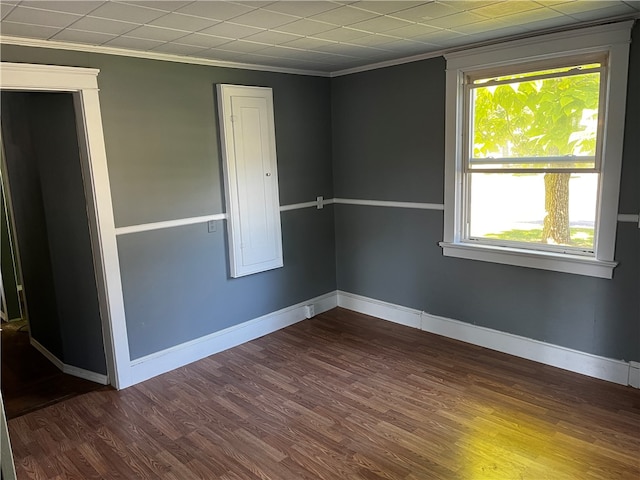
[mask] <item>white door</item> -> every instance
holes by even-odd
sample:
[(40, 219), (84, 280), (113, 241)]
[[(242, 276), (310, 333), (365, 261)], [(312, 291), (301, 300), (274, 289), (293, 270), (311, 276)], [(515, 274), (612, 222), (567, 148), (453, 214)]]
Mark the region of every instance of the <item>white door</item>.
[(228, 85), (218, 85), (218, 98), (223, 158), (231, 267), (231, 277), (239, 277), (283, 266), (276, 151), (272, 92), (271, 88)]

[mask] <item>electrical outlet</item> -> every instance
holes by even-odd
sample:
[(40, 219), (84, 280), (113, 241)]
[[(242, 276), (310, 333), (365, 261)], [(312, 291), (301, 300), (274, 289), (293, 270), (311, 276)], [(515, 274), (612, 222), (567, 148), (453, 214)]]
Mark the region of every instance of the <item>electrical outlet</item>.
[(217, 230), (217, 224), (215, 220), (211, 220), (207, 222), (208, 233), (216, 232)]

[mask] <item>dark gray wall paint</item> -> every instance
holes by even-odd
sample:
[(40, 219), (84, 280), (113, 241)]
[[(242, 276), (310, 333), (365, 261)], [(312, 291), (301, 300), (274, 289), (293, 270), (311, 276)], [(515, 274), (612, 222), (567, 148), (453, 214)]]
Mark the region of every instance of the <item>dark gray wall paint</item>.
[(40, 179), (56, 298), (60, 322), (65, 364), (106, 375), (106, 365), (94, 267), (80, 159), (73, 98), (71, 94), (55, 93), (29, 94), (29, 113), (35, 152), (38, 160)]
[[(442, 238), (442, 212), (336, 205), (336, 226), (337, 284), (339, 289), (426, 311), (435, 314), (616, 359), (635, 360), (640, 358), (640, 285), (639, 230), (635, 224), (618, 224), (616, 259), (620, 263), (610, 280), (444, 257), (437, 244)], [(336, 196), (374, 199), (442, 202), (444, 134), (444, 61), (439, 58), (338, 78), (332, 83), (334, 136), (333, 141)], [(634, 43), (630, 63), (630, 94), (627, 106), (627, 133), (624, 148), (621, 212), (634, 213), (638, 211), (638, 135), (634, 134), (640, 117), (637, 88), (640, 78), (640, 49)], [(403, 122), (400, 113), (405, 104), (411, 113), (411, 101), (420, 104), (424, 119), (414, 112), (411, 122)], [(383, 148), (381, 138), (389, 142), (386, 151), (396, 151), (406, 162), (394, 162), (375, 152)], [(635, 26), (634, 38), (640, 37), (640, 28)], [(410, 155), (402, 156), (406, 147)]]
[(333, 211), (328, 207), (322, 210), (310, 209), (296, 210), (282, 213), (283, 248), (285, 267), (236, 279), (229, 278), (224, 222), (220, 221), (216, 232), (208, 233), (206, 223), (161, 230), (118, 236), (118, 249), (120, 255), (130, 351), (133, 359), (206, 335), (334, 290), (335, 286)]
[(334, 188), (336, 197), (436, 203), (443, 203), (444, 113), (444, 59), (439, 58), (428, 61), (412, 63), (335, 78), (332, 83)]
[(64, 361), (60, 319), (58, 313), (47, 231), (47, 227), (37, 157), (34, 149), (29, 120), (28, 94), (2, 92), (1, 103), (2, 132), (7, 164), (7, 172), (12, 196), (16, 230), (22, 270), (24, 291), (32, 337), (58, 358)]

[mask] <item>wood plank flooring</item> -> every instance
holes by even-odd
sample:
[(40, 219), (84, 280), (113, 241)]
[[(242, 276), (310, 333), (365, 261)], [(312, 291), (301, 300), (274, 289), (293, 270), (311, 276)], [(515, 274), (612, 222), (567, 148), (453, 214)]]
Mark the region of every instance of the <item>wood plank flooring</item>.
[(9, 421), (9, 425), (19, 479), (216, 479), (327, 480), (524, 479), (637, 480), (640, 476), (640, 390), (592, 379), (340, 309), (335, 310), (121, 391), (97, 391), (80, 396)]
[(26, 321), (17, 321), (2, 324), (1, 340), (2, 344), (1, 373), (1, 387), (7, 418), (11, 419), (80, 394), (109, 387), (64, 373), (59, 369), (30, 344), (28, 331), (26, 329)]

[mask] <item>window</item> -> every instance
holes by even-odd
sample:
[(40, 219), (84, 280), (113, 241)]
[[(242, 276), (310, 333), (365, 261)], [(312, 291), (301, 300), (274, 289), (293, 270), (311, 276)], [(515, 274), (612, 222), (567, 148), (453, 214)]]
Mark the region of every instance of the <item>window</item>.
[(444, 255), (609, 278), (615, 265), (614, 252), (620, 169), (621, 164), (630, 22), (549, 35), (447, 55), (447, 112), (446, 165)]

